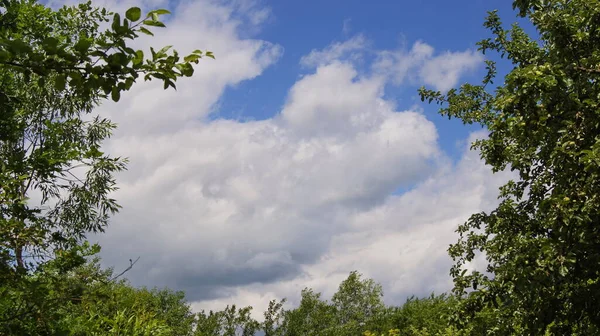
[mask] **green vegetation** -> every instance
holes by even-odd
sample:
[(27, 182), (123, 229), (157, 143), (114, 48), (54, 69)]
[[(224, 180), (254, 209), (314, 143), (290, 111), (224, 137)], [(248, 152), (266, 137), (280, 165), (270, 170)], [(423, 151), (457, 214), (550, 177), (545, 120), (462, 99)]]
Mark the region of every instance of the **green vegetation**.
[[(259, 330), (268, 335), (600, 335), (600, 225), (600, 85), (600, 0), (515, 0), (514, 5), (521, 17), (530, 19), (540, 36), (530, 37), (518, 24), (506, 29), (495, 12), (490, 13), (485, 24), (494, 36), (478, 43), (482, 53), (496, 52), (514, 65), (502, 84), (491, 90), (497, 75), (494, 61), (487, 61), (488, 72), (480, 85), (467, 84), (446, 93), (420, 89), (422, 100), (441, 104), (441, 114), (470, 123), (480, 123), (490, 131), (489, 138), (474, 143), (484, 161), (498, 171), (511, 168), (519, 177), (500, 188), (500, 205), (489, 213), (475, 214), (459, 228), (460, 239), (448, 250), (456, 262), (451, 271), (455, 285), (453, 294), (410, 299), (400, 307), (385, 306), (381, 286), (353, 271), (329, 302), (309, 288), (302, 291), (299, 306), (286, 310), (284, 301), (271, 301), (261, 323), (252, 318), (252, 307), (228, 306), (224, 311), (192, 313), (182, 292), (137, 288), (100, 267), (96, 256), (101, 247), (85, 242), (89, 233), (103, 232), (109, 217), (120, 208), (110, 194), (117, 188), (113, 175), (125, 168), (126, 160), (101, 152), (102, 141), (109, 137), (115, 125), (103, 117), (89, 118), (90, 111), (106, 98), (116, 101), (140, 79), (162, 81), (164, 88), (174, 87), (177, 78), (193, 76), (193, 64), (213, 54), (197, 50), (183, 58), (168, 46), (148, 53), (127, 46), (141, 34), (152, 34), (151, 29), (165, 27), (159, 18), (169, 11), (157, 10), (143, 14), (139, 8), (131, 8), (122, 15), (93, 7), (90, 3), (54, 10), (32, 0), (0, 0), (0, 335), (253, 335)], [(463, 268), (483, 251), (488, 268), (470, 273)]]
[[(119, 101), (121, 92), (129, 90), (140, 75), (146, 80), (159, 79), (167, 89), (180, 77), (193, 75), (192, 63), (212, 54), (198, 51), (181, 59), (169, 46), (156, 51), (151, 48), (151, 58), (145, 58), (143, 50), (135, 50), (127, 45), (141, 33), (152, 34), (149, 27), (164, 27), (158, 16), (169, 13), (165, 10), (150, 11), (143, 19), (140, 8), (130, 8), (123, 17), (92, 7), (90, 3), (53, 10), (32, 0), (6, 0), (1, 2), (0, 51), (0, 334), (27, 335), (67, 333), (78, 325), (87, 330), (81, 334), (105, 333), (106, 328), (128, 328), (134, 334), (154, 334), (154, 329), (162, 329), (160, 323), (145, 323), (154, 317), (147, 315), (136, 315), (132, 321), (129, 313), (91, 316), (86, 323), (70, 315), (72, 305), (77, 304), (83, 294), (93, 290), (92, 285), (108, 280), (96, 272), (75, 272), (86, 262), (86, 257), (98, 253), (99, 247), (85, 243), (87, 233), (103, 231), (109, 216), (120, 208), (109, 194), (116, 188), (113, 174), (125, 168), (125, 160), (110, 156), (100, 151), (102, 141), (108, 137), (115, 125), (106, 119), (86, 117), (97, 104), (108, 97)], [(103, 21), (112, 23), (106, 31), (99, 30)], [(97, 324), (87, 325), (97, 320)]]
[[(497, 334), (570, 335), (594, 335), (600, 333), (600, 312), (597, 308), (600, 297), (600, 198), (600, 88), (598, 81), (600, 74), (600, 2), (596, 0), (548, 1), (518, 0), (513, 3), (521, 16), (529, 18), (540, 34), (538, 41), (529, 36), (517, 25), (504, 29), (497, 14), (492, 11), (485, 24), (495, 36), (478, 43), (483, 53), (496, 52), (511, 61), (514, 67), (492, 94), (485, 90), (495, 79), (495, 64), (488, 60), (488, 73), (481, 85), (465, 85), (444, 95), (438, 92), (422, 90), (422, 98), (442, 104), (441, 114), (470, 123), (481, 123), (490, 131), (489, 138), (476, 142), (473, 146), (481, 151), (481, 158), (497, 171), (509, 168), (517, 172), (519, 178), (504, 185), (500, 193), (501, 204), (492, 212), (473, 215), (470, 220), (459, 228), (460, 240), (449, 249), (456, 263), (451, 271), (455, 284), (454, 294), (464, 297), (469, 289), (473, 290), (457, 312), (456, 321), (467, 321), (488, 306), (497, 313)], [(488, 263), (486, 272), (465, 273), (462, 266), (474, 259), (479, 251), (485, 252)]]

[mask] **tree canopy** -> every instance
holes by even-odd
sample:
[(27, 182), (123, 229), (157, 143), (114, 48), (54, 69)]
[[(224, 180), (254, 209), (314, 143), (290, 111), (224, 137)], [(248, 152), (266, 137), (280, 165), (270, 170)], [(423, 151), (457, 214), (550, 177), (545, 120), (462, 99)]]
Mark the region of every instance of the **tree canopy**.
[[(103, 99), (118, 101), (122, 92), (130, 89), (140, 75), (146, 80), (156, 79), (163, 82), (164, 88), (175, 87), (176, 79), (193, 75), (193, 64), (204, 56), (213, 57), (210, 52), (196, 51), (182, 58), (169, 46), (159, 49), (150, 48), (149, 58), (140, 50), (134, 50), (128, 45), (141, 34), (152, 34), (150, 29), (164, 27), (159, 17), (170, 12), (161, 9), (152, 11), (143, 16), (140, 8), (130, 8), (124, 15), (93, 7), (90, 2), (54, 10), (33, 0), (2, 0), (0, 4), (0, 272), (0, 334), (56, 334), (61, 332), (59, 321), (61, 303), (73, 299), (62, 287), (71, 271), (85, 262), (87, 256), (97, 253), (100, 247), (84, 243), (87, 233), (103, 231), (110, 215), (120, 208), (110, 194), (117, 189), (113, 174), (125, 168), (126, 160), (102, 152), (102, 141), (109, 137), (115, 126), (111, 121), (100, 116), (87, 116)], [(101, 28), (105, 22), (111, 22), (107, 29)]]
[[(442, 104), (441, 114), (470, 123), (479, 123), (489, 130), (489, 137), (475, 142), (472, 146), (480, 151), (482, 159), (496, 171), (508, 169), (518, 172), (518, 178), (500, 188), (500, 206), (491, 212), (475, 214), (458, 229), (461, 239), (448, 250), (456, 262), (451, 272), (455, 282), (455, 293), (460, 296), (468, 296), (457, 315), (460, 322), (489, 306), (498, 313), (498, 334), (531, 334), (582, 335), (597, 334), (600, 323), (600, 312), (597, 308), (600, 297), (600, 234), (600, 186), (599, 179), (600, 147), (599, 80), (600, 72), (600, 2), (596, 0), (516, 0), (513, 5), (521, 17), (528, 18), (537, 30), (537, 36), (530, 36), (517, 24), (505, 28), (496, 12), (490, 12), (485, 24), (494, 36), (479, 42), (479, 49), (485, 54), (495, 52), (512, 63), (512, 69), (492, 92), (491, 87), (496, 79), (496, 63), (487, 60), (487, 74), (480, 85), (466, 84), (445, 94), (421, 89), (422, 99)], [(487, 260), (487, 269), (468, 273), (464, 267), (482, 252)]]

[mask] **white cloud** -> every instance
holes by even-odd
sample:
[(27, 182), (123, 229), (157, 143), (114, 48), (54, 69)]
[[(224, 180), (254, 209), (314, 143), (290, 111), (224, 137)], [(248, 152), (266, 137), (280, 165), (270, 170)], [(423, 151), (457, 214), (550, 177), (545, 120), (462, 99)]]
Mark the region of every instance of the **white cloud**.
[[(362, 53), (368, 45), (367, 39), (362, 35), (356, 35), (356, 36), (343, 42), (338, 42), (334, 43), (322, 50), (313, 50), (307, 55), (301, 58), (300, 64), (306, 67), (316, 67), (320, 65), (325, 65), (338, 60), (343, 57), (346, 57), (355, 60), (360, 59)], [(344, 31), (346, 31), (346, 21), (344, 21)]]
[(357, 78), (357, 73), (352, 65), (348, 63), (335, 62), (326, 66), (319, 67), (314, 75), (307, 76), (298, 81), (290, 91), (288, 102), (281, 113), (284, 121), (291, 128), (304, 134), (319, 134), (331, 136), (351, 132), (355, 132), (360, 129), (370, 129), (378, 127), (386, 113), (394, 108), (387, 102), (380, 98), (382, 96), (384, 83), (380, 78)]
[(446, 91), (456, 86), (461, 75), (475, 70), (480, 66), (483, 61), (483, 56), (479, 53), (469, 50), (461, 52), (446, 52), (440, 55), (434, 56), (434, 48), (423, 42), (417, 41), (409, 51), (401, 50), (380, 52), (377, 60), (373, 67), (376, 72), (389, 76), (397, 85), (402, 84), (407, 81), (420, 83), (432, 86), (437, 90)]
[[(104, 235), (97, 237), (105, 248), (102, 253), (106, 265), (123, 266), (129, 258), (142, 257), (128, 276), (136, 284), (167, 286), (186, 290), (196, 309), (221, 308), (228, 303), (255, 305), (259, 311), (273, 298), (296, 297), (305, 285), (330, 295), (349, 271), (357, 269), (383, 283), (390, 300), (404, 300), (404, 296), (448, 289), (446, 247), (455, 240), (454, 228), (473, 212), (494, 204), (496, 186), (507, 176), (490, 174), (473, 153), (467, 153), (456, 167), (449, 164), (440, 150), (435, 125), (416, 109), (402, 110), (384, 96), (384, 87), (390, 82), (418, 81), (443, 89), (455, 84), (463, 73), (481, 61), (470, 51), (435, 55), (432, 47), (418, 41), (409, 52), (381, 51), (371, 73), (359, 74), (356, 64), (368, 43), (362, 35), (309, 53), (300, 63), (315, 70), (301, 78), (290, 88), (286, 102), (274, 118), (258, 121), (207, 120), (226, 88), (256, 77), (282, 56), (282, 47), (241, 34), (260, 29), (259, 24), (268, 18), (271, 10), (251, 1), (197, 1), (184, 2), (177, 6), (166, 30), (158, 31), (155, 38), (140, 41), (140, 46), (172, 44), (183, 53), (197, 48), (213, 50), (218, 59), (201, 61), (193, 78), (178, 82), (178, 91), (163, 91), (158, 82), (140, 83), (117, 104), (107, 103), (97, 110), (116, 121), (120, 127), (105, 149), (114, 155), (130, 157), (129, 170), (118, 177), (121, 190), (115, 195), (123, 206)], [(398, 189), (415, 187), (403, 195), (392, 195)], [(156, 8), (165, 3), (146, 1), (143, 5)], [(116, 2), (119, 7), (127, 8), (135, 2)]]
[(199, 122), (212, 112), (212, 108), (227, 87), (258, 76), (264, 69), (275, 62), (282, 55), (282, 48), (265, 41), (239, 38), (239, 30), (244, 18), (238, 18), (241, 14), (236, 12), (236, 8), (227, 7), (211, 1), (182, 2), (175, 10), (171, 21), (166, 29), (155, 31), (156, 38), (143, 39), (140, 47), (147, 49), (151, 46), (172, 45), (182, 53), (186, 53), (198, 48), (212, 51), (216, 56), (216, 60), (204, 59), (197, 66), (193, 78), (180, 80), (177, 84), (178, 91), (165, 91), (159, 83), (154, 82), (138, 83), (130, 94), (125, 94), (117, 109), (107, 109), (112, 119), (118, 122), (122, 129), (142, 134), (151, 133), (165, 133), (174, 132), (193, 123)]
[[(208, 289), (216, 290), (221, 286), (273, 281), (296, 276), (304, 265), (314, 263), (327, 251), (333, 236), (350, 228), (349, 215), (381, 203), (397, 188), (424, 177), (438, 153), (435, 128), (423, 115), (413, 112), (398, 112), (383, 100), (377, 81), (357, 78), (351, 66), (336, 63), (319, 69), (315, 74), (304, 77), (290, 91), (290, 98), (279, 118), (256, 122), (241, 123), (223, 120), (191, 125), (184, 129), (159, 136), (121, 136), (112, 142), (113, 152), (138, 148), (131, 156), (131, 171), (121, 179), (121, 191), (118, 195), (125, 207), (105, 237), (106, 242), (125, 245), (130, 254), (140, 254), (150, 261), (142, 267), (156, 267), (143, 277), (148, 281), (186, 287), (192, 297), (204, 295)], [(127, 244), (143, 233), (146, 247)], [(188, 285), (187, 281), (195, 281), (199, 286)], [(335, 85), (333, 92), (323, 91)]]
[(415, 69), (422, 67), (425, 62), (433, 57), (434, 49), (425, 43), (418, 41), (413, 46), (410, 51), (406, 52), (402, 50), (394, 51), (381, 51), (378, 56), (378, 59), (373, 66), (374, 70), (378, 73), (384, 74), (390, 78), (395, 84), (403, 84), (406, 79), (409, 75), (414, 75)]
[[(493, 174), (478, 158), (478, 153), (465, 149), (463, 157), (455, 166), (447, 162), (441, 165), (437, 172), (410, 191), (401, 195), (388, 197), (385, 202), (368, 210), (346, 213), (345, 220), (348, 224), (345, 229), (334, 234), (328, 249), (316, 262), (304, 266), (297, 277), (272, 284), (248, 284), (228, 293), (229, 297), (223, 297), (194, 303), (193, 307), (208, 307), (212, 309), (220, 309), (232, 302), (245, 302), (265, 305), (269, 300), (288, 297), (290, 307), (298, 303), (300, 290), (305, 287), (311, 287), (329, 297), (334, 293), (339, 283), (353, 270), (358, 270), (383, 284), (386, 302), (398, 304), (412, 294), (427, 295), (434, 291), (440, 293), (451, 289), (451, 280), (448, 275), (451, 262), (446, 250), (448, 246), (458, 240), (454, 230), (473, 213), (483, 210), (490, 210), (496, 203), (497, 188), (511, 176), (507, 173)], [(481, 137), (483, 133), (476, 133), (470, 138)], [(260, 308), (255, 316), (259, 317)]]
[(437, 90), (446, 91), (457, 85), (460, 76), (464, 73), (475, 70), (483, 61), (483, 56), (476, 52), (468, 50), (463, 52), (448, 52), (431, 59), (427, 61), (421, 69), (420, 76), (425, 84), (434, 86)]

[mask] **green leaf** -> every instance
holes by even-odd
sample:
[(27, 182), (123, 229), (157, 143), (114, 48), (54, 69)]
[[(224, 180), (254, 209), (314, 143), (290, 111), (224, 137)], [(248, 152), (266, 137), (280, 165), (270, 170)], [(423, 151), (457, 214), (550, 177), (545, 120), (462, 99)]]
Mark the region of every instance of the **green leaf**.
[(113, 22), (111, 27), (113, 31), (118, 32), (121, 26), (120, 19), (120, 15), (117, 13), (115, 13), (113, 17)]
[(55, 82), (55, 88), (57, 91), (61, 91), (65, 90), (66, 84), (66, 79), (64, 74), (60, 74), (56, 77)]
[(159, 73), (152, 73), (151, 75), (155, 78), (163, 80), (167, 80), (169, 78), (163, 74)]
[[(12, 40), (0, 40), (0, 43), (6, 46), (7, 51), (8, 51), (13, 54), (19, 54), (28, 53), (32, 51), (32, 49), (30, 45), (19, 38)], [(58, 42), (57, 40), (56, 42), (55, 47), (56, 49), (56, 45)], [(41, 43), (44, 44), (44, 42)]]
[(114, 88), (110, 85), (112, 84), (108, 81), (101, 81), (99, 84), (104, 93), (104, 94), (108, 95), (111, 91)]
[(562, 265), (560, 265), (559, 270), (559, 274), (564, 277), (565, 276), (568, 274), (568, 270), (566, 266)]
[(142, 33), (152, 36), (154, 36), (154, 34), (150, 31), (144, 27), (140, 27), (139, 29)]
[(169, 45), (164, 47), (157, 53), (165, 53), (172, 48), (172, 45)]
[(165, 90), (169, 88), (169, 87), (173, 87), (176, 91), (176, 87), (175, 84), (172, 80), (166, 79), (165, 81), (164, 79), (163, 89), (165, 89)]
[(114, 102), (118, 102), (120, 98), (120, 91), (116, 86), (112, 88), (111, 93), (111, 97)]
[(142, 22), (144, 23), (142, 24), (148, 25), (146, 26), (162, 27), (162, 28), (166, 27), (163, 23), (159, 21), (150, 20), (146, 20)]
[(194, 70), (193, 66), (189, 63), (184, 63), (181, 70), (183, 75), (187, 77), (191, 77), (193, 75), (194, 71)]
[(115, 53), (113, 54), (108, 56), (106, 60), (109, 65), (116, 67), (115, 69), (118, 69), (118, 67), (123, 67), (127, 66), (129, 59), (127, 55), (123, 53)]
[(193, 62), (198, 60), (199, 58), (200, 60), (200, 56), (195, 54), (191, 54), (189, 55), (184, 57), (184, 61), (187, 62)]
[(92, 43), (92, 40), (88, 38), (83, 37), (78, 40), (78, 42), (74, 45), (74, 49), (80, 53), (82, 54), (86, 54), (88, 51)]
[(129, 90), (131, 88), (135, 81), (131, 78), (127, 78), (125, 82), (125, 90)]
[(5, 50), (1, 50), (0, 48), (0, 61), (5, 61), (10, 59), (11, 57), (10, 53)]
[(126, 12), (126, 18), (133, 22), (134, 22), (140, 19), (141, 17), (141, 9), (138, 7), (130, 7)]
[(135, 55), (132, 61), (134, 66), (142, 63), (144, 59), (144, 55), (142, 50), (137, 50), (135, 53)]
[(58, 45), (59, 42), (57, 38), (51, 37), (47, 37), (49, 38), (45, 38), (42, 42), (42, 46), (45, 52), (51, 55), (53, 55), (57, 53)]
[(152, 11), (158, 15), (170, 14), (172, 13), (168, 10), (164, 9), (159, 9)]

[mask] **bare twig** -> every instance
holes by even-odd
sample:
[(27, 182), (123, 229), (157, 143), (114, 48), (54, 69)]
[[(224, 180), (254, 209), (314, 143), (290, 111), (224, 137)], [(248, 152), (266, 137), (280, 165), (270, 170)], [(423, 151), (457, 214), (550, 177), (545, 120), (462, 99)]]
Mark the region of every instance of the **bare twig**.
[(110, 279), (110, 281), (113, 281), (120, 277), (133, 268), (133, 267), (137, 261), (141, 258), (139, 257), (134, 261), (133, 261), (130, 259), (129, 258), (130, 265), (123, 271), (117, 275)]

